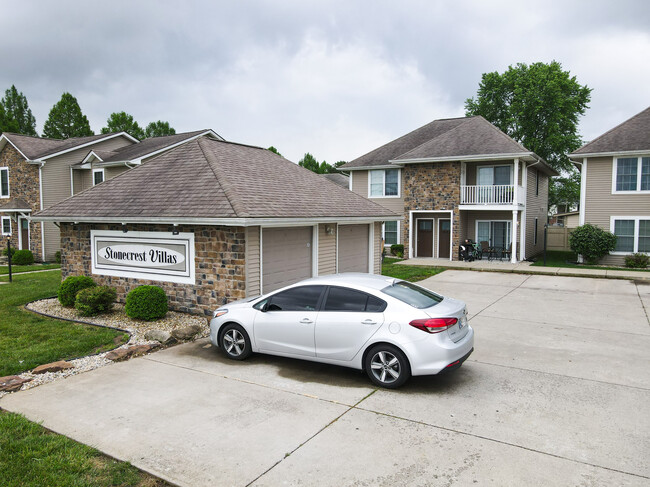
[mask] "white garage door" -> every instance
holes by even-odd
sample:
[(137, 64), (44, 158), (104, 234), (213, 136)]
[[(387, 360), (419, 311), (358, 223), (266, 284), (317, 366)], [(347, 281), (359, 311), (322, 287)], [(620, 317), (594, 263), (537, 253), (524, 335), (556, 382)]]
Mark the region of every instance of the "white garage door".
[(338, 272), (368, 272), (369, 227), (366, 223), (362, 225), (338, 225)]
[(263, 228), (262, 244), (263, 294), (312, 276), (312, 227), (293, 227), (289, 228)]

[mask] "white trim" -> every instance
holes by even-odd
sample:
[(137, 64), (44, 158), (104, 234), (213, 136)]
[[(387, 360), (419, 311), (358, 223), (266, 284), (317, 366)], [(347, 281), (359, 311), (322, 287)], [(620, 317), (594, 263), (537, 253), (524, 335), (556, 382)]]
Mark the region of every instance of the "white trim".
[[(412, 164), (436, 162), (441, 162), (458, 161), (462, 162), (481, 161), (492, 161), (519, 158), (531, 158), (533, 161), (538, 160), (536, 155), (532, 152), (523, 152), (519, 153), (512, 153), (494, 154), (488, 155), (484, 154), (474, 155), (460, 155), (440, 157), (431, 157), (408, 159), (402, 159), (388, 160), (392, 164)], [(540, 157), (539, 160), (544, 161)]]
[(375, 234), (374, 230), (375, 224), (373, 223), (369, 223), (368, 238), (369, 242), (368, 243), (368, 274), (375, 274), (374, 269), (374, 234)]
[(632, 151), (623, 151), (592, 153), (569, 154), (569, 158), (582, 157), (583, 159), (585, 158), (592, 157), (590, 158), (599, 157), (620, 156), (633, 155), (650, 156), (650, 150), (634, 150)]
[(120, 136), (124, 136), (136, 143), (139, 143), (139, 140), (133, 137), (125, 132), (120, 132), (115, 134), (109, 135), (105, 137), (99, 138), (81, 145), (74, 146), (64, 150), (41, 157), (36, 160), (30, 161), (28, 160), (29, 163), (43, 163), (47, 160), (51, 158), (59, 156), (73, 151), (115, 138)]
[(450, 251), (449, 249), (450, 255), (449, 257), (451, 261), (452, 247), (452, 232), (451, 232), (453, 220), (450, 218), (437, 218), (437, 223), (438, 237), (439, 238), (435, 239), (436, 245), (435, 254), (436, 258), (443, 258), (440, 255), (439, 245), (440, 243), (440, 233), (441, 235), (440, 225), (441, 221), (448, 220), (450, 221)]
[(74, 196), (74, 175), (72, 166), (70, 166), (70, 196)]
[(579, 223), (580, 226), (585, 224), (586, 210), (586, 202), (587, 180), (587, 158), (584, 158), (582, 164), (581, 170), (580, 193)]
[(401, 234), (400, 233), (401, 222), (398, 220), (387, 220), (383, 222), (382, 221), (381, 232), (381, 237), (384, 242), (384, 247), (388, 247), (388, 248), (392, 245), (386, 243), (386, 239), (385, 224), (388, 222), (396, 222), (396, 236), (397, 244), (400, 244), (401, 240), (400, 239)]
[[(100, 184), (105, 181), (105, 172), (103, 168), (98, 168), (100, 169), (92, 169), (92, 174), (91, 179), (93, 187), (94, 186), (98, 184)], [(95, 180), (95, 174), (97, 173), (101, 173), (102, 175), (102, 180), (100, 183), (96, 183)]]
[[(368, 199), (374, 200), (374, 199), (397, 198), (401, 198), (401, 169), (399, 168), (392, 167), (385, 169), (374, 169), (368, 171), (368, 186), (367, 191)], [(397, 195), (385, 195), (386, 189), (386, 170), (397, 170), (398, 177), (397, 180)], [(381, 171), (382, 175), (382, 196), (375, 196), (371, 195), (371, 172), (378, 172)]]
[(263, 229), (260, 225), (259, 230), (259, 263), (260, 261), (259, 269), (260, 273), (259, 277), (260, 287), (260, 295), (264, 294), (263, 291), (263, 235)]
[(21, 217), (17, 217), (18, 239), (18, 246), (21, 250), (23, 246), (22, 237), (22, 231), (21, 220), (27, 221), (27, 227), (28, 233), (27, 238), (28, 240), (26, 250), (31, 250), (30, 246), (31, 242), (31, 229), (29, 224), (30, 220), (23, 216), (19, 216)]
[(339, 272), (339, 225), (337, 222), (336, 227), (336, 234), (335, 263), (335, 273), (338, 274)]
[[(610, 216), (610, 232), (614, 234), (616, 220), (633, 220), (634, 222), (633, 251), (612, 251), (608, 254), (613, 255), (628, 255), (638, 252), (639, 230), (639, 220), (650, 220), (650, 215), (642, 215), (640, 216)], [(646, 254), (650, 254), (650, 252), (641, 252)]]
[(220, 141), (224, 141), (224, 139), (212, 130), (207, 130), (203, 132), (191, 137), (183, 139), (178, 142), (164, 147), (155, 151), (146, 154), (125, 162), (129, 162), (135, 164), (141, 164), (143, 159), (149, 158), (161, 153), (165, 152), (171, 149), (179, 146), (183, 144), (201, 137), (207, 135), (211, 135), (215, 137)]
[[(519, 260), (523, 262), (526, 258), (526, 246), (527, 240), (526, 236), (527, 226), (527, 218), (528, 196), (527, 186), (529, 167), (524, 161), (522, 171), (522, 186), (524, 189), (524, 196), (525, 202), (523, 209), (521, 213), (520, 232), (520, 241)], [(539, 175), (539, 171), (535, 167), (537, 175)]]
[[(29, 159), (12, 141), (4, 134), (3, 133), (0, 137), (0, 150), (2, 150), (7, 142), (26, 160), (29, 161)], [(2, 144), (3, 139), (5, 142), (5, 144)]]
[(318, 236), (319, 225), (317, 224), (312, 226), (312, 268), (311, 277), (315, 277), (319, 275), (318, 272), (319, 255), (318, 254), (318, 245), (319, 241)]
[[(12, 235), (11, 217), (9, 216), (0, 216), (0, 234), (3, 236)], [(5, 219), (9, 221), (9, 233), (5, 232), (4, 227), (4, 223)]]
[(80, 167), (84, 165), (88, 162), (95, 162), (93, 161), (89, 161), (90, 157), (94, 157), (101, 162), (103, 162), (103, 159), (94, 152), (94, 150), (91, 150), (87, 155), (81, 162)]
[(395, 163), (380, 165), (364, 166), (344, 168), (340, 167), (336, 170), (349, 172), (360, 171), (366, 171), (386, 169), (395, 169), (397, 165), (397, 167), (403, 167), (396, 162)]
[(525, 207), (521, 204), (516, 205), (492, 205), (489, 204), (485, 205), (459, 205), (458, 208), (460, 210), (468, 210), (491, 211), (518, 211), (523, 209)]
[[(43, 203), (43, 185), (42, 168), (45, 163), (44, 162), (39, 164), (39, 189), (40, 209), (41, 212), (44, 208)], [(43, 262), (45, 262), (45, 246), (46, 248), (45, 242), (44, 221), (41, 221), (41, 233), (40, 237), (41, 241), (41, 257)]]
[[(481, 223), (504, 222), (510, 224), (510, 240), (512, 240), (513, 232), (514, 234), (512, 227), (512, 220), (506, 220), (493, 219), (489, 220), (475, 220), (475, 231), (474, 240), (478, 243), (480, 244), (480, 241), (478, 241), (478, 224)], [(491, 227), (490, 230), (491, 232)], [(492, 236), (491, 234), (490, 237)], [(506, 240), (507, 242), (507, 237)]]
[(511, 263), (517, 263), (517, 226), (518, 212), (515, 210), (513, 210), (512, 215), (511, 242)]
[(352, 171), (349, 175), (348, 186), (348, 188), (351, 192), (353, 187), (352, 180), (353, 172), (352, 174)]
[(617, 180), (617, 170), (618, 168), (617, 163), (618, 159), (633, 159), (635, 156), (630, 155), (625, 157), (618, 157), (614, 156), (612, 159), (612, 183), (611, 194), (623, 195), (627, 195), (650, 194), (650, 190), (641, 190), (642, 168), (642, 159), (650, 156), (636, 156), (637, 161), (636, 190), (616, 190)]
[(9, 173), (9, 167), (5, 166), (4, 167), (0, 167), (0, 173), (1, 173), (6, 170), (7, 176), (7, 193), (6, 195), (2, 194), (1, 185), (1, 174), (0, 177), (0, 198), (10, 198), (11, 191)]

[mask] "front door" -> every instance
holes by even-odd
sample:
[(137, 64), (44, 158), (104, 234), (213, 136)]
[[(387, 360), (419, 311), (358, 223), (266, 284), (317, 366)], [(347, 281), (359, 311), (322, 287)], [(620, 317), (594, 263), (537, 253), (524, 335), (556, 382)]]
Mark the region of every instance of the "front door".
[(433, 219), (417, 219), (417, 257), (433, 257)]
[(438, 258), (450, 258), (450, 243), (451, 221), (448, 219), (439, 219), (438, 243), (439, 247)]
[(29, 250), (29, 221), (24, 218), (19, 218), (20, 236), (20, 250)]

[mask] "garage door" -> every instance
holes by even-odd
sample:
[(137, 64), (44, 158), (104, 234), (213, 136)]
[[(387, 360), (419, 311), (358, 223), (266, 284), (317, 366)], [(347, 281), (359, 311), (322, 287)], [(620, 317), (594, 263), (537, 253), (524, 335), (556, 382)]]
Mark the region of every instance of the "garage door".
[(338, 272), (368, 272), (369, 227), (366, 223), (363, 225), (339, 225), (338, 230)]
[(290, 228), (263, 228), (262, 245), (263, 294), (294, 283), (312, 276), (312, 227), (294, 227)]

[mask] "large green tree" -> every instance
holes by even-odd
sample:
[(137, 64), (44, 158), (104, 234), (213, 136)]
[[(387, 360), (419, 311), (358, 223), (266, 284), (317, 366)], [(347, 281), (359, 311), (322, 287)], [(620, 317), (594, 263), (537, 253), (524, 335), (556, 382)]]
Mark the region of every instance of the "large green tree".
[(568, 175), (552, 178), (549, 188), (549, 207), (555, 207), (558, 212), (567, 212), (574, 208), (578, 207), (580, 200), (580, 173), (575, 170)]
[(524, 146), (542, 157), (556, 170), (570, 172), (572, 168), (568, 158), (569, 153), (579, 148), (582, 144), (578, 131), (578, 118), (586, 112), (591, 95), (591, 89), (578, 83), (575, 77), (563, 70), (560, 63), (554, 61), (549, 64), (539, 62), (529, 65), (522, 63), (510, 67), (502, 74), (495, 72), (483, 74), (476, 97), (467, 99), (465, 103), (466, 116), (481, 115)]
[(298, 162), (299, 165), (314, 172), (319, 174), (338, 173), (336, 168), (345, 163), (345, 161), (339, 161), (333, 166), (327, 162), (323, 161), (319, 163), (313, 155), (309, 153), (305, 153), (304, 157)]
[(26, 135), (37, 136), (35, 118), (30, 109), (26, 98), (23, 93), (18, 91), (13, 84), (10, 88), (5, 91), (5, 95), (0, 101), (1, 108), (0, 111), (0, 132), (12, 132)]
[(43, 136), (58, 139), (66, 139), (72, 137), (80, 137), (93, 135), (88, 119), (82, 112), (77, 100), (74, 96), (67, 92), (65, 92), (57, 103), (52, 108), (44, 125)]
[(101, 129), (101, 133), (104, 134), (124, 131), (130, 135), (140, 140), (142, 140), (145, 136), (144, 132), (132, 115), (126, 113), (123, 111), (121, 112), (116, 112), (112, 113), (107, 120), (107, 125)]
[(157, 120), (159, 121), (149, 123), (145, 130), (145, 138), (154, 137), (158, 137), (162, 136), (175, 135), (176, 133), (175, 129), (170, 126), (169, 122), (165, 121)]

